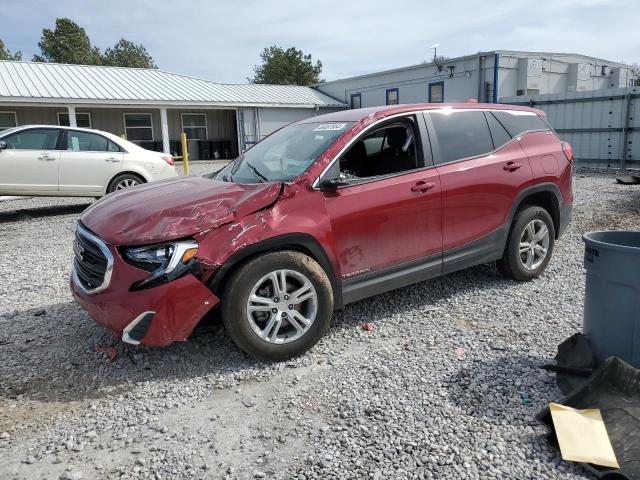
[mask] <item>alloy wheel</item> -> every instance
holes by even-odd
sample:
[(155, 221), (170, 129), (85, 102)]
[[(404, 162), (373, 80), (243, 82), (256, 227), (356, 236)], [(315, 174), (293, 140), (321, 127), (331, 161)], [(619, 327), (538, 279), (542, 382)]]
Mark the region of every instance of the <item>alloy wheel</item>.
[(251, 290), (246, 307), (247, 319), (253, 331), (263, 340), (270, 343), (280, 344), (292, 342), (303, 336), (309, 329), (315, 320), (318, 309), (318, 296), (315, 288), (309, 279), (304, 275), (294, 270), (283, 269), (270, 272), (259, 279)]
[(140, 183), (136, 180), (131, 178), (126, 178), (117, 183), (115, 190), (123, 190), (121, 189), (132, 187), (139, 184)]
[(541, 219), (535, 219), (528, 223), (521, 234), (519, 246), (519, 258), (522, 265), (525, 269), (530, 271), (535, 270), (544, 262), (547, 256), (550, 240), (548, 227)]

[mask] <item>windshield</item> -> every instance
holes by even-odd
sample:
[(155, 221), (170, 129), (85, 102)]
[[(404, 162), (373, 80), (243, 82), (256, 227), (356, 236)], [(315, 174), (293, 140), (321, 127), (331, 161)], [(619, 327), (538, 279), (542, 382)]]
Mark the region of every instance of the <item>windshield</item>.
[(254, 183), (290, 181), (306, 171), (321, 154), (330, 146), (351, 126), (354, 122), (327, 122), (323, 123), (311, 123), (291, 124), (277, 131), (255, 145), (215, 175), (214, 179), (237, 183)]

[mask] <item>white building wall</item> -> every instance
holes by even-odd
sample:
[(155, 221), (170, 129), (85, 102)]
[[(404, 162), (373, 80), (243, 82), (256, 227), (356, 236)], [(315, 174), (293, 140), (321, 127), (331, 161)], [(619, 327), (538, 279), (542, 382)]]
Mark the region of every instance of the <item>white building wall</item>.
[[(472, 99), (488, 102), (494, 101), (494, 51), (440, 62), (441, 71), (432, 63), (357, 77), (318, 84), (316, 88), (322, 92), (350, 105), (352, 94), (361, 94), (361, 107), (386, 105), (386, 89), (399, 88), (399, 103), (417, 103), (429, 101), (429, 83), (444, 81), (444, 102), (462, 102)], [(629, 86), (639, 75), (633, 73), (631, 67), (600, 59), (579, 55), (525, 52), (498, 51), (498, 98), (526, 94), (528, 89), (530, 94), (562, 93), (569, 91), (585, 91)], [(584, 65), (579, 82), (570, 79), (571, 63), (575, 73), (577, 65)], [(484, 57), (483, 68), (479, 69), (480, 57)], [(449, 71), (450, 66), (454, 67), (452, 76)], [(532, 63), (536, 68), (528, 68)], [(523, 68), (527, 69), (524, 73), (520, 73)]]
[[(429, 101), (429, 84), (444, 81), (444, 102), (451, 102), (465, 101), (471, 98), (477, 99), (479, 87), (482, 83), (482, 90), (492, 96), (493, 80), (493, 69), (494, 55), (490, 54), (486, 58), (483, 69), (484, 73), (484, 79), (480, 79), (479, 56), (473, 56), (439, 62), (441, 69), (432, 63), (400, 70), (319, 84), (316, 88), (326, 94), (350, 105), (352, 94), (361, 94), (361, 107), (386, 105), (386, 89), (398, 88), (399, 103), (417, 103)], [(448, 67), (453, 67), (452, 73)]]

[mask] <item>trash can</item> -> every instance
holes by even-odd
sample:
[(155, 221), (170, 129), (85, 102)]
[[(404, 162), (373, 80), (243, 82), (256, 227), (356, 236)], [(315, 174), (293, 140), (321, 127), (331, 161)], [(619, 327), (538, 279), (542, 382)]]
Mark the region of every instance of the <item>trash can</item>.
[(640, 232), (632, 231), (600, 231), (586, 233), (583, 237), (585, 244), (584, 265), (586, 269), (586, 282), (583, 327), (583, 332), (592, 344), (601, 361), (610, 356), (615, 356), (640, 369)]

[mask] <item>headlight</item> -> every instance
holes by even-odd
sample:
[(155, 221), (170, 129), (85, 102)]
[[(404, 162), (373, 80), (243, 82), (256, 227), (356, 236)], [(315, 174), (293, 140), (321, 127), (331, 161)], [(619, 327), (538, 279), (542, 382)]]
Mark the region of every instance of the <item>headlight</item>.
[(124, 260), (135, 267), (151, 272), (151, 276), (135, 283), (131, 288), (135, 290), (157, 286), (175, 279), (185, 274), (194, 263), (194, 258), (198, 250), (198, 243), (193, 240), (185, 240), (141, 247), (125, 248), (121, 250)]

